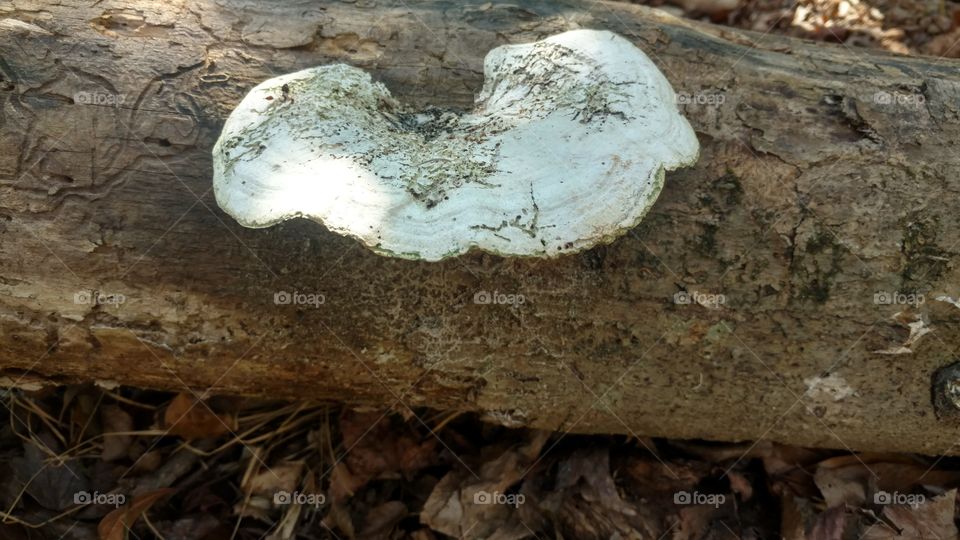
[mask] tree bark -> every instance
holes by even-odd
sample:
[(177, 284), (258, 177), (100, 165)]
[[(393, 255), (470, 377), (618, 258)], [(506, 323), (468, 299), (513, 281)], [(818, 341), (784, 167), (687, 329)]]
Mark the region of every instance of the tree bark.
[[(302, 2), (112, 0), (74, 5), (15, 0), (0, 10), (0, 361), (4, 382), (94, 380), (161, 388), (346, 401), (350, 403), (481, 411), (502, 423), (572, 431), (732, 440), (766, 438), (800, 445), (957, 454), (957, 430), (949, 412), (936, 416), (930, 388), (936, 370), (953, 362), (960, 339), (960, 310), (934, 297), (958, 294), (960, 136), (960, 65), (956, 61), (910, 58), (737, 31), (673, 18), (646, 8), (614, 2)], [(496, 45), (530, 41), (576, 27), (609, 29), (629, 38), (655, 61), (673, 85), (702, 145), (697, 166), (668, 174), (665, 190), (641, 225), (611, 245), (551, 260), (506, 259), (477, 253), (434, 264), (383, 258), (310, 222), (296, 221), (261, 230), (243, 229), (218, 209), (212, 195), (210, 151), (225, 117), (253, 85), (275, 75), (335, 61), (370, 69), (401, 101), (467, 109), (482, 82), (482, 57)], [(322, 294), (322, 305), (276, 304), (278, 292)], [(513, 294), (514, 304), (474, 301), (484, 291), (506, 302)]]

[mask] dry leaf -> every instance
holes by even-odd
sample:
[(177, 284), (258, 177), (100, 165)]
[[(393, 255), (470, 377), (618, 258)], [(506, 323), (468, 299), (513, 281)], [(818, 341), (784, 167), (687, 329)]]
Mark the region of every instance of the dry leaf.
[(1, 482), (15, 484), (18, 489), (21, 487), (41, 505), (51, 510), (63, 510), (75, 504), (77, 494), (93, 491), (79, 459), (72, 458), (61, 461), (53, 457), (60, 452), (54, 437), (45, 432), (36, 436), (36, 440), (41, 446), (27, 441), (23, 445), (24, 452), (22, 457), (15, 457), (9, 461), (15, 478), (2, 478)]
[[(510, 523), (515, 514), (510, 504), (492, 504), (498, 496), (503, 499), (511, 487), (522, 479), (522, 474), (538, 456), (549, 436), (546, 432), (532, 431), (525, 446), (506, 450), (495, 459), (485, 462), (477, 473), (480, 479), (460, 469), (450, 472), (436, 485), (424, 505), (420, 515), (421, 523), (441, 533), (459, 538), (491, 538), (498, 534), (510, 534), (518, 523)], [(520, 500), (514, 495), (514, 499), (518, 504)]]
[(815, 511), (812, 504), (809, 500), (786, 494), (781, 497), (781, 528), (780, 533), (782, 540), (807, 540), (806, 529), (806, 524), (810, 522), (814, 521)]
[(720, 510), (712, 506), (704, 505), (682, 506), (678, 513), (679, 521), (671, 536), (671, 540), (697, 540), (711, 537), (704, 533), (711, 530), (710, 523), (716, 521), (720, 514)]
[(297, 535), (297, 525), (304, 506), (297, 504), (292, 504), (285, 507), (282, 518), (279, 524), (269, 536), (265, 540), (291, 540)]
[(844, 507), (831, 508), (817, 516), (811, 529), (807, 535), (807, 540), (844, 540), (849, 536), (847, 532), (856, 520), (851, 520), (851, 516)]
[(630, 481), (630, 487), (636, 493), (651, 497), (658, 496), (667, 496), (672, 497), (674, 492), (683, 491), (692, 491), (701, 480), (710, 474), (711, 466), (707, 463), (696, 461), (656, 461), (649, 459), (633, 459), (625, 469), (625, 478)]
[(373, 508), (365, 514), (363, 521), (364, 525), (357, 538), (362, 540), (367, 539), (371, 540), (391, 537), (390, 533), (403, 518), (407, 516), (408, 510), (406, 505), (399, 501), (391, 501)]
[(750, 500), (753, 495), (753, 486), (749, 479), (743, 474), (735, 470), (730, 470), (727, 474), (731, 490), (735, 493), (740, 495), (740, 500), (745, 502)]
[(160, 466), (164, 464), (164, 453), (157, 450), (152, 450), (138, 455), (134, 454), (129, 457), (135, 461), (132, 467), (133, 471), (139, 474), (144, 474), (156, 471)]
[(960, 482), (960, 471), (932, 469), (923, 461), (917, 461), (907, 456), (892, 454), (877, 454), (866, 453), (857, 455), (845, 455), (824, 460), (819, 463), (815, 475), (815, 482), (820, 489), (829, 508), (845, 504), (857, 506), (867, 503), (873, 503), (875, 494), (879, 491), (905, 493), (909, 493), (924, 485), (955, 485)]
[(486, 538), (500, 540), (531, 537), (530, 527), (536, 527), (534, 515), (522, 520), (518, 516), (530, 502), (524, 492), (514, 493), (512, 488), (524, 478), (523, 474), (537, 458), (550, 435), (548, 432), (532, 431), (527, 434), (527, 442), (522, 446), (502, 451), (495, 459), (487, 459), (476, 473), (479, 479), (459, 468), (450, 472), (434, 487), (420, 514), (420, 522), (438, 532), (463, 539)]
[(164, 414), (164, 427), (168, 430), (169, 434), (179, 436), (185, 439), (195, 439), (219, 436), (237, 429), (236, 424), (236, 418), (232, 415), (215, 413), (207, 405), (190, 393), (179, 393), (167, 407)]
[(304, 464), (298, 461), (296, 462), (281, 462), (248, 477), (242, 486), (244, 492), (265, 496), (272, 499), (275, 494), (282, 491), (287, 492), (295, 491), (300, 482)]
[(889, 520), (899, 531), (892, 529), (884, 523), (879, 523), (871, 526), (862, 536), (862, 540), (896, 540), (919, 539), (953, 539), (958, 538), (958, 530), (954, 522), (955, 506), (957, 490), (953, 489), (941, 496), (925, 502), (915, 507), (908, 505), (888, 505), (883, 508), (883, 516)]
[(858, 462), (850, 462), (847, 458), (852, 456), (842, 456), (838, 458), (826, 459), (818, 465), (813, 479), (823, 495), (828, 508), (844, 507), (844, 505), (857, 506), (865, 504), (869, 493), (873, 492), (875, 487), (870, 485), (872, 478), (870, 470), (866, 469)]
[[(162, 528), (157, 524), (164, 538), (168, 540), (199, 539), (212, 540), (212, 533), (222, 526), (220, 522), (214, 515), (201, 513), (182, 517)], [(232, 530), (228, 529), (226, 533), (222, 538), (229, 538)]]
[(394, 422), (392, 418), (376, 412), (360, 413), (346, 410), (340, 417), (340, 427), (343, 438), (343, 446), (350, 449), (343, 460), (336, 465), (331, 475), (330, 496), (335, 501), (344, 500), (375, 478), (390, 476), (409, 476), (432, 463), (437, 441), (434, 437), (422, 437), (403, 424)]
[(122, 540), (126, 539), (126, 533), (147, 509), (160, 499), (174, 492), (173, 488), (164, 488), (142, 494), (134, 497), (130, 504), (116, 509), (103, 518), (98, 526), (98, 535), (100, 540)]
[(103, 449), (100, 458), (104, 461), (113, 461), (127, 456), (127, 452), (132, 440), (132, 436), (124, 434), (113, 434), (120, 432), (128, 432), (133, 430), (133, 419), (129, 414), (117, 405), (105, 405), (100, 408), (102, 430), (104, 434)]
[(556, 490), (569, 489), (580, 484), (580, 494), (587, 502), (598, 502), (606, 508), (628, 513), (630, 509), (621, 499), (610, 472), (609, 449), (600, 449), (578, 450), (573, 452), (571, 456), (561, 462), (557, 472), (556, 485)]
[[(542, 510), (546, 522), (554, 522), (562, 538), (621, 538), (625, 539), (660, 538), (665, 533), (660, 526), (660, 519), (649, 505), (637, 505), (621, 498), (611, 472), (609, 447), (577, 449), (559, 463), (553, 489), (535, 495), (536, 507)], [(698, 512), (702, 508), (707, 510), (710, 515), (716, 514), (716, 508), (709, 506), (688, 506), (680, 512)], [(530, 522), (530, 516), (524, 516), (524, 522)], [(698, 536), (706, 529), (698, 529)], [(524, 483), (524, 493), (528, 486)], [(669, 500), (674, 501), (671, 493)]]

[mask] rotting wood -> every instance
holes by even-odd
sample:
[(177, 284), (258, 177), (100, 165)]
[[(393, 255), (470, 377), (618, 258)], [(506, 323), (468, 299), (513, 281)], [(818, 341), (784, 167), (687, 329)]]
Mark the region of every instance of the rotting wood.
[[(934, 371), (952, 362), (960, 339), (960, 310), (935, 296), (958, 296), (959, 199), (960, 73), (958, 61), (902, 57), (743, 32), (679, 20), (635, 5), (605, 2), (300, 2), (107, 0), (90, 6), (17, 1), (0, 8), (0, 342), (0, 364), (12, 384), (25, 373), (51, 381), (100, 380), (154, 387), (339, 400), (353, 403), (478, 410), (503, 423), (565, 430), (722, 439), (768, 438), (798, 444), (860, 449), (958, 453), (956, 428), (935, 418), (930, 389)], [(333, 61), (370, 69), (400, 99), (419, 106), (467, 107), (481, 84), (481, 58), (494, 45), (535, 40), (577, 26), (620, 32), (648, 53), (670, 80), (703, 145), (695, 168), (669, 174), (661, 197), (639, 227), (611, 245), (555, 260), (516, 260), (476, 254), (436, 264), (384, 259), (309, 222), (292, 222), (264, 230), (243, 229), (217, 209), (210, 190), (210, 150), (223, 119), (251, 86), (273, 75)], [(910, 322), (934, 330), (910, 344), (911, 354), (878, 354), (907, 342)], [(276, 294), (316, 294), (314, 304), (275, 304)]]

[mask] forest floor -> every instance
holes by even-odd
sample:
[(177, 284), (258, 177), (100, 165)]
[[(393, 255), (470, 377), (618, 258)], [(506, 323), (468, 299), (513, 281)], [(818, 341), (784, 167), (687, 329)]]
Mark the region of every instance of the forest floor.
[[(406, 409), (357, 411), (327, 404), (179, 394), (124, 387), (71, 386), (0, 392), (0, 411), (8, 414), (0, 429), (0, 539), (287, 539), (463, 538), (668, 539), (957, 539), (957, 489), (960, 485), (960, 459), (902, 454), (873, 454), (791, 447), (764, 441), (732, 444), (613, 436), (581, 436), (502, 427), (483, 423), (475, 416)], [(789, 1), (741, 0), (642, 1), (682, 15), (751, 30), (907, 54), (960, 58), (960, 4), (946, 1), (827, 0)]]
[(221, 397), (201, 400), (191, 392), (177, 394), (121, 387), (71, 386), (5, 394), (8, 421), (0, 430), (0, 506), (4, 513), (0, 539), (52, 538), (116, 540), (150, 538), (178, 539), (403, 538), (426, 540), (445, 538), (688, 539), (842, 539), (957, 538), (955, 506), (960, 478), (960, 459), (796, 448), (764, 441), (732, 444), (610, 436), (584, 436), (506, 428), (483, 423), (473, 416), (412, 411), (353, 411), (329, 405)]

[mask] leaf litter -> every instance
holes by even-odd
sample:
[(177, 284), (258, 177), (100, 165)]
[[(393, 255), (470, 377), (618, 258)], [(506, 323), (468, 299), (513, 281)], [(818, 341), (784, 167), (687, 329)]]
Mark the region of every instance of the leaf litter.
[(8, 390), (0, 394), (7, 419), (0, 431), (0, 513), (0, 538), (197, 539), (446, 539), (663, 539), (780, 538), (798, 540), (957, 538), (956, 498), (960, 477), (960, 459), (898, 454), (858, 453), (791, 447), (766, 441), (733, 444), (610, 436), (587, 436), (501, 427), (472, 415), (413, 411), (356, 411), (328, 404), (185, 395), (123, 387), (73, 386), (32, 391)]

